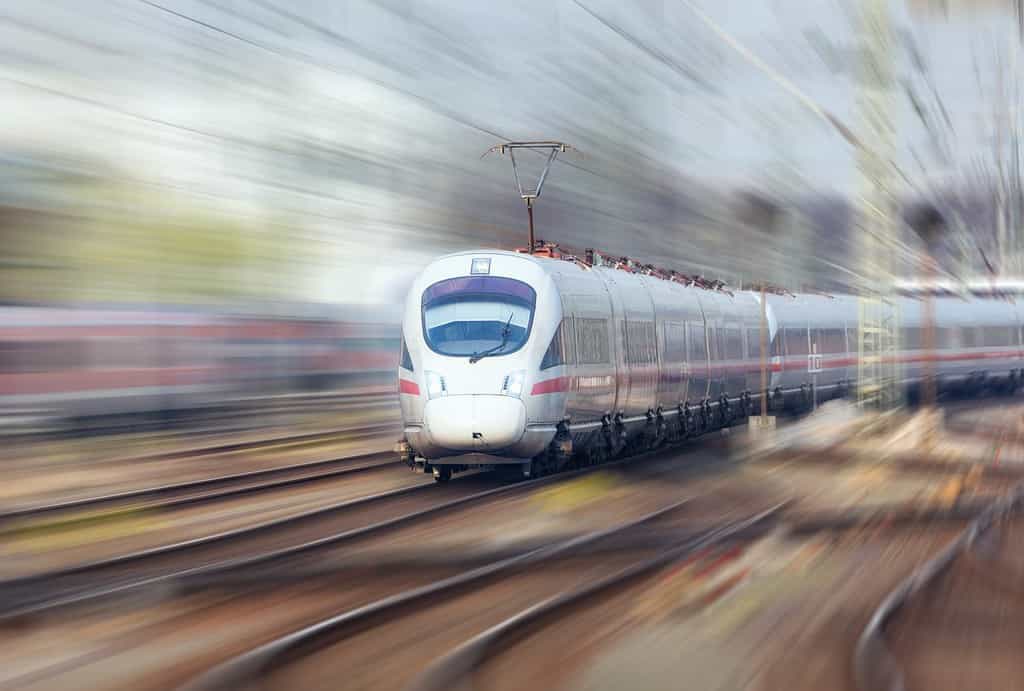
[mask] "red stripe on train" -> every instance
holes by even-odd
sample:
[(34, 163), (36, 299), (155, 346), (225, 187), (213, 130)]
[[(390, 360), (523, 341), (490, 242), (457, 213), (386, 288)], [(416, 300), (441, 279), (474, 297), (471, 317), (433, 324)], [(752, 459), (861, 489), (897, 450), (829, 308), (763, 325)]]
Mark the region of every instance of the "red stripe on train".
[(572, 377), (564, 376), (538, 382), (534, 384), (531, 390), (531, 395), (539, 395), (553, 393), (564, 392), (569, 390)]
[(401, 394), (420, 395), (420, 390), (418, 384), (410, 380), (400, 379), (399, 386)]

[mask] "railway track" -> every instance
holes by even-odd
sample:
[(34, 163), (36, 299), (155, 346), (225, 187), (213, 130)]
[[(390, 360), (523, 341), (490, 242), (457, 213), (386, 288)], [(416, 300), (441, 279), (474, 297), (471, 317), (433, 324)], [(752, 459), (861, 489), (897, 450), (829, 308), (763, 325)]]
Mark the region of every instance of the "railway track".
[(520, 494), (600, 470), (665, 456), (656, 452), (640, 457), (514, 484), (501, 483), (485, 474), (465, 477), (444, 487), (430, 482), (345, 501), (248, 526), (0, 581), (0, 622), (43, 613), (61, 607), (132, 592), (147, 586), (199, 583), (231, 573), (253, 574), (295, 565), (299, 560), (323, 559), (328, 551), (402, 528), (418, 527), (420, 522), (475, 503)]
[(33, 506), (0, 511), (0, 535), (13, 523), (39, 519), (56, 520), (62, 515), (111, 510), (128, 505), (133, 508), (162, 509), (233, 497), (271, 489), (278, 489), (390, 467), (399, 466), (394, 455), (389, 453), (370, 453), (354, 456), (312, 461), (243, 472), (215, 475), (204, 478)]
[[(49, 689), (96, 688), (144, 690), (170, 688), (263, 644), (345, 613), (380, 613), (381, 603), (404, 599), (411, 592), (435, 588), (441, 594), (493, 584), (541, 563), (559, 573), (586, 574), (592, 568), (608, 568), (609, 559), (621, 565), (687, 540), (684, 532), (676, 532), (670, 541), (646, 542), (634, 539), (651, 527), (671, 528), (674, 519), (691, 509), (691, 499), (675, 500), (655, 510), (606, 528), (530, 548), (486, 566), (466, 570), (460, 560), (442, 561), (413, 570), (345, 569), (298, 580), (253, 584), (225, 584), (200, 592), (182, 592), (147, 609), (145, 619), (113, 608), (87, 611), (73, 621), (65, 617), (49, 620), (46, 637), (54, 636), (67, 643), (35, 663), (18, 660), (17, 651), (29, 646), (20, 629), (0, 628), (0, 663), (4, 663), (4, 640), (14, 652), (10, 667), (0, 677), (0, 690), (41, 686)], [(692, 507), (701, 520), (690, 532), (705, 535), (711, 526), (706, 514), (707, 505)], [(210, 641), (209, 645), (196, 645), (194, 638)]]
[(142, 587), (180, 583), (187, 579), (195, 581), (222, 573), (272, 565), (290, 558), (328, 548), (469, 502), (481, 500), (503, 490), (512, 491), (517, 485), (480, 490), (479, 482), (470, 481), (439, 489), (433, 483), (417, 485), (338, 502), (281, 518), (105, 558), (0, 581), (0, 621), (49, 611), (55, 608), (134, 591)]
[(1020, 662), (1019, 647), (1024, 641), (1024, 630), (1021, 626), (1024, 564), (1020, 557), (1024, 528), (1019, 512), (1024, 496), (1024, 489), (1018, 488), (974, 519), (957, 539), (913, 572), (878, 607), (859, 638), (854, 658), (854, 674), (859, 691), (908, 689), (1018, 688), (1024, 685), (1024, 664)]
[(346, 427), (332, 427), (327, 429), (272, 435), (262, 435), (246, 439), (230, 441), (214, 441), (207, 443), (150, 452), (103, 458), (89, 463), (94, 466), (124, 463), (140, 463), (232, 454), (245, 451), (273, 449), (277, 447), (300, 445), (308, 445), (338, 440), (348, 441), (376, 437), (383, 433), (399, 430), (398, 423), (384, 423)]
[(687, 508), (688, 501), (682, 499), (629, 523), (578, 537), (386, 597), (366, 605), (337, 614), (281, 636), (222, 663), (179, 688), (189, 691), (242, 687), (258, 678), (262, 688), (302, 688), (344, 678), (353, 686), (398, 688), (424, 671), (440, 650), (502, 622), (507, 617), (539, 602), (551, 605), (554, 598), (580, 597), (629, 582), (700, 549), (705, 549), (765, 524), (781, 510), (781, 504), (756, 513), (692, 526), (690, 530), (679, 530), (672, 548), (643, 548), (596, 560), (572, 556), (580, 547), (609, 538), (640, 525), (652, 525)]

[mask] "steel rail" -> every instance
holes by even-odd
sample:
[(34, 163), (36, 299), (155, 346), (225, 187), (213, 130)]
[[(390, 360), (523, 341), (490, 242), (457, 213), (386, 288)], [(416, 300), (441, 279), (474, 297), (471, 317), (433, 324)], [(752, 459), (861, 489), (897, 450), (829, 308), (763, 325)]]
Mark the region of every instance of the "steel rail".
[[(136, 508), (167, 508), (209, 501), (338, 477), (397, 465), (398, 461), (391, 453), (376, 452), (343, 457), (337, 457), (191, 480), (69, 500), (42, 505), (22, 507), (0, 512), (0, 533), (13, 529), (2, 524), (56, 514), (93, 509), (102, 506), (152, 498), (160, 500)], [(219, 485), (235, 484), (262, 479), (270, 481), (239, 487), (228, 487), (221, 491), (178, 497), (168, 495), (211, 489)], [(279, 477), (319, 469), (328, 469), (323, 472), (289, 478)], [(356, 465), (360, 461), (366, 461), (389, 456), (391, 461)], [(331, 470), (332, 466), (346, 466)]]
[(857, 688), (863, 691), (901, 691), (905, 688), (903, 676), (899, 666), (884, 640), (884, 630), (891, 618), (913, 597), (946, 572), (958, 557), (969, 551), (980, 537), (999, 521), (1017, 509), (1024, 498), (1024, 486), (1018, 486), (1014, 491), (992, 503), (989, 508), (976, 517), (958, 537), (933, 557), (914, 569), (909, 576), (890, 592), (874, 612), (858, 639), (852, 661), (853, 673)]
[[(275, 563), (319, 549), (330, 548), (375, 534), (403, 527), (418, 520), (505, 494), (532, 490), (538, 487), (640, 460), (658, 453), (650, 452), (644, 455), (475, 492), (390, 518), (266, 552), (222, 560), (198, 566), (185, 567), (154, 575), (142, 575), (124, 580), (98, 583), (75, 583), (73, 579), (167, 556), (183, 554), (191, 550), (257, 536), (304, 522), (310, 522), (340, 511), (361, 511), (373, 504), (411, 494), (436, 492), (440, 489), (433, 483), (417, 485), (341, 502), (302, 513), (209, 535), (31, 575), (0, 581), (0, 623), (43, 613), (58, 608), (131, 592), (143, 587), (201, 579)], [(70, 587), (54, 588), (62, 580), (72, 580)]]
[(556, 617), (568, 609), (605, 595), (610, 591), (625, 587), (677, 561), (704, 549), (738, 537), (777, 516), (787, 503), (781, 503), (754, 515), (711, 530), (703, 535), (684, 542), (659, 555), (619, 571), (598, 581), (571, 591), (554, 596), (526, 609), (468, 640), (435, 663), (408, 687), (408, 691), (441, 691), (454, 688), (490, 656), (500, 651), (502, 643), (515, 640), (517, 635), (538, 622)]
[(323, 642), (328, 638), (335, 641), (371, 626), (398, 619), (403, 613), (416, 610), (442, 598), (457, 595), (490, 579), (505, 576), (541, 562), (560, 558), (594, 542), (641, 526), (686, 506), (692, 499), (688, 497), (628, 522), (542, 547), (455, 575), (427, 585), (407, 590), (354, 609), (344, 611), (282, 636), (225, 661), (178, 687), (178, 691), (203, 691), (240, 687), (247, 681), (255, 678), (274, 665), (283, 663), (286, 657), (302, 648)]
[(389, 429), (398, 429), (398, 423), (380, 423), (372, 425), (355, 426), (347, 428), (338, 428), (293, 434), (206, 445), (173, 450), (161, 451), (109, 459), (104, 463), (116, 463), (145, 462), (161, 460), (169, 460), (199, 456), (223, 454), (264, 447), (306, 443), (348, 434), (355, 438), (370, 436)]

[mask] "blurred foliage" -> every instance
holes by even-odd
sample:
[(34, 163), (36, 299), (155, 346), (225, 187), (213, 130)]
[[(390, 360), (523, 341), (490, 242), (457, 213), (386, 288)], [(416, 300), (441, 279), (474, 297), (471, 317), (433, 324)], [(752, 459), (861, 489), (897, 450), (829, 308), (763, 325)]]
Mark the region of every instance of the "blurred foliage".
[(63, 191), (73, 211), (10, 209), (0, 215), (0, 233), (7, 251), (9, 265), (0, 280), (0, 300), (17, 302), (68, 301), (138, 301), (172, 303), (188, 303), (296, 297), (298, 266), (313, 261), (308, 246), (294, 240), (292, 229), (260, 219), (249, 220), (231, 211), (203, 205), (190, 195), (112, 179), (94, 178), (67, 182)]

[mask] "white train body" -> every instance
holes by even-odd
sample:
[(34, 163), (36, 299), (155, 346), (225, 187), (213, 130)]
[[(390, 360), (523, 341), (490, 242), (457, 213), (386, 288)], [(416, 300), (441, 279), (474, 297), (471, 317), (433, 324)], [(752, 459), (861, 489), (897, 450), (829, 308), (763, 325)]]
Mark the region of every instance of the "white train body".
[[(702, 432), (745, 415), (760, 388), (760, 294), (714, 291), (625, 271), (502, 251), (473, 251), (444, 256), (428, 266), (412, 285), (403, 316), (403, 348), (399, 379), (407, 458), (435, 469), (483, 464), (522, 464), (524, 468), (557, 444), (586, 454), (596, 447), (621, 447), (633, 440)], [(803, 403), (813, 385), (821, 398), (842, 394), (853, 386), (856, 375), (857, 299), (846, 296), (769, 296), (767, 305), (771, 371), (769, 385), (775, 402)], [(941, 382), (1016, 381), (1024, 361), (1017, 308), (1007, 301), (941, 298), (935, 300), (937, 348), (932, 357)], [(899, 311), (905, 343), (900, 355), (906, 384), (912, 386), (921, 378), (925, 354), (920, 348), (921, 302), (902, 299)]]

